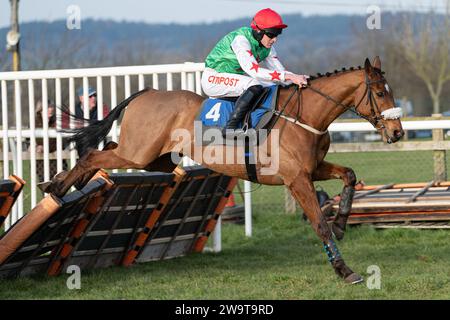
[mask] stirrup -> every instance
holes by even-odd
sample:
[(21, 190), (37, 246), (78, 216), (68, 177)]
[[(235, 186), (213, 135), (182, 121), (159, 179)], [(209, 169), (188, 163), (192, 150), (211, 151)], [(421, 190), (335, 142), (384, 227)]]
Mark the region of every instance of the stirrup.
[[(223, 139), (224, 138), (235, 138), (239, 136), (244, 135), (247, 133), (247, 129), (245, 126), (244, 128), (230, 129), (224, 129), (222, 132)], [(244, 129), (245, 127), (245, 131)]]

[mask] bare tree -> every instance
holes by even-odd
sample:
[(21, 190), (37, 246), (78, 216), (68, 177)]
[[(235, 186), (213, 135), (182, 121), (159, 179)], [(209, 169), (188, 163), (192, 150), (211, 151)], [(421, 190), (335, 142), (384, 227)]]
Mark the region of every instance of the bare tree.
[(49, 32), (47, 27), (43, 27), (39, 33), (35, 32), (30, 33), (27, 42), (26, 46), (23, 51), (24, 65), (29, 70), (72, 68), (77, 67), (79, 57), (81, 51), (86, 50), (89, 44), (88, 40), (80, 37), (73, 37), (73, 31), (63, 31), (59, 37), (51, 39), (48, 36)]
[(397, 49), (399, 49), (413, 71), (425, 84), (432, 101), (433, 107), (433, 113), (441, 113), (441, 96), (443, 92), (444, 85), (450, 80), (450, 20), (449, 5), (450, 1), (447, 1), (446, 14), (442, 16), (436, 14), (432, 11), (427, 14), (421, 19), (412, 19), (413, 15), (405, 15), (396, 36), (398, 43)]

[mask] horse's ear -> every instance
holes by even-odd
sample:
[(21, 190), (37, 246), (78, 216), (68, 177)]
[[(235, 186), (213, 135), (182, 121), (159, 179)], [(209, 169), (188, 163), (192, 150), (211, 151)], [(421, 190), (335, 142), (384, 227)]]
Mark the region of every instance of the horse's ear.
[(381, 61), (379, 56), (376, 56), (374, 59), (373, 64), (372, 62), (373, 67), (377, 68), (377, 69), (381, 70)]
[(368, 58), (366, 58), (364, 65), (366, 73), (370, 73), (372, 71), (372, 67)]

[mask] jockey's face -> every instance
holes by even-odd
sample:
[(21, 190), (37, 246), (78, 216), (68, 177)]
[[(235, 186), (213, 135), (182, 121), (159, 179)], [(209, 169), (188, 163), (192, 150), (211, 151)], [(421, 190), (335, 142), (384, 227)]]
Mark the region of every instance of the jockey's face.
[(270, 49), (277, 40), (277, 36), (276, 36), (272, 38), (270, 37), (266, 34), (265, 33), (262, 39), (261, 40), (261, 44), (265, 47)]

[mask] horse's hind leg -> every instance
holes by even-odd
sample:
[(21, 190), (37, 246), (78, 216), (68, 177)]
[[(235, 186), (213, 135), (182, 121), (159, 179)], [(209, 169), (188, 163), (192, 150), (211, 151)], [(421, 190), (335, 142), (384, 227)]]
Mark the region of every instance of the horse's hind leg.
[[(74, 184), (75, 188), (79, 190), (81, 190), (90, 180), (95, 174), (98, 170), (99, 169), (94, 169), (87, 172), (80, 177)], [(102, 150), (103, 151), (116, 149), (118, 145), (116, 142), (111, 141), (106, 144)]]
[(322, 241), (329, 260), (337, 274), (341, 277), (348, 283), (358, 283), (363, 280), (360, 276), (352, 271), (345, 263), (335, 243), (332, 238), (332, 233), (320, 208), (316, 195), (315, 189), (309, 174), (302, 172), (295, 179), (288, 187), (294, 197), (299, 203), (304, 210), (314, 230)]
[(356, 176), (352, 169), (344, 167), (324, 161), (322, 161), (318, 166), (312, 177), (314, 181), (322, 180), (337, 179), (339, 178), (343, 180), (344, 186), (341, 195), (341, 200), (339, 204), (339, 209), (336, 217), (332, 225), (332, 230), (338, 240), (342, 240), (344, 236), (347, 220), (351, 210), (355, 190)]
[[(178, 164), (172, 161), (172, 153), (170, 152), (162, 155), (147, 165), (144, 169), (144, 170), (149, 171), (156, 171), (170, 173), (174, 171)], [(177, 157), (179, 157), (178, 154)]]
[(45, 192), (51, 193), (58, 197), (63, 196), (70, 188), (73, 185), (80, 179), (102, 168), (105, 169), (127, 169), (131, 168), (142, 169), (142, 166), (117, 155), (116, 150), (106, 150), (102, 151), (91, 149), (77, 163), (74, 168), (69, 171), (64, 177), (60, 178), (56, 175), (50, 184), (45, 190)]

